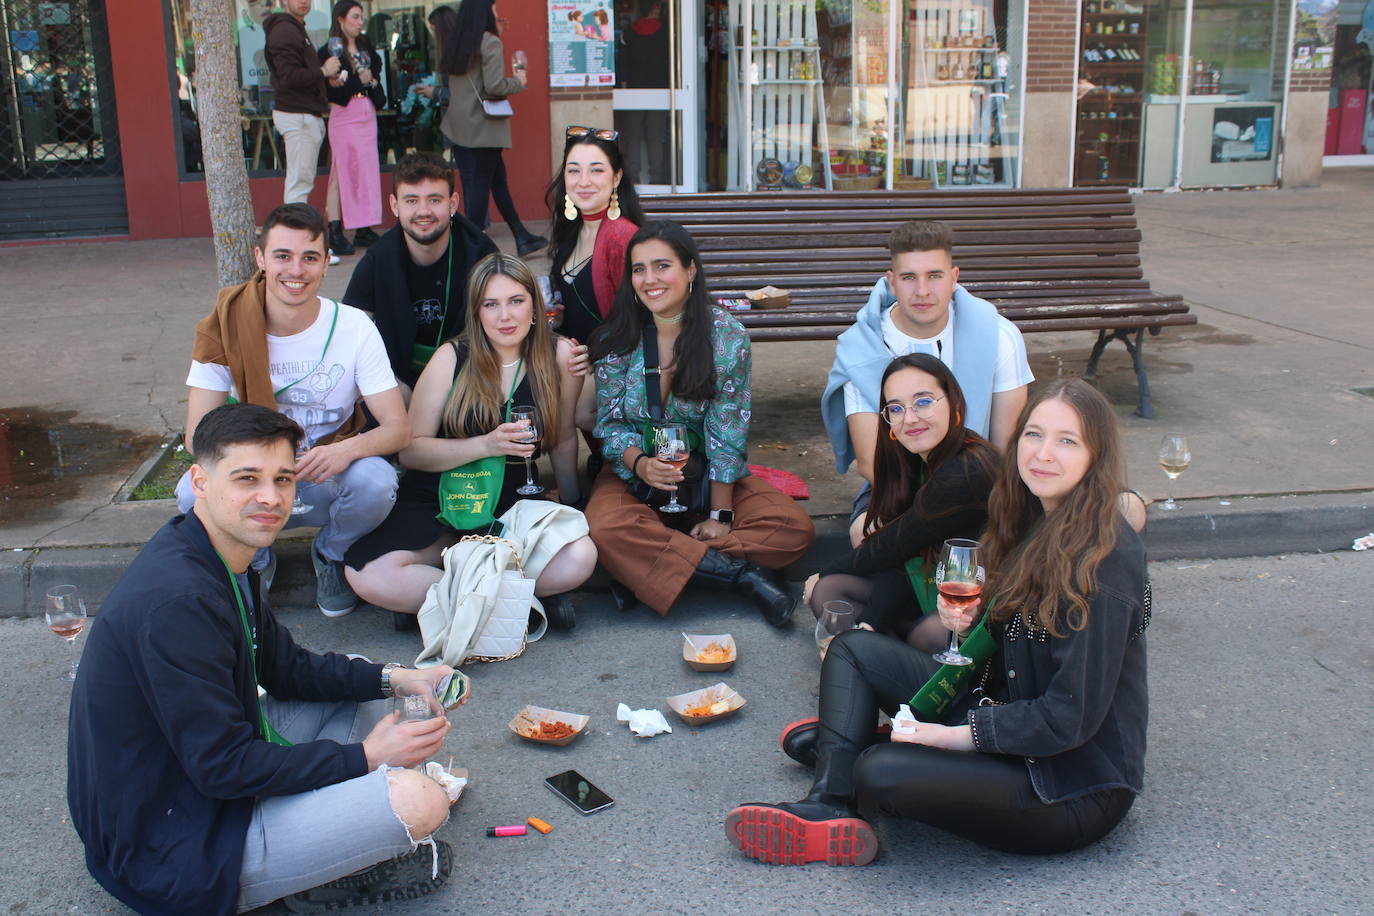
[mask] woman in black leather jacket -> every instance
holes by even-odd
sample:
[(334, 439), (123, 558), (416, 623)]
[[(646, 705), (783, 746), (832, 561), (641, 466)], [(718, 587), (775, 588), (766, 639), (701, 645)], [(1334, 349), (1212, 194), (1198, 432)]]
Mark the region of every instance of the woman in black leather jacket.
[[(1114, 413), (1105, 398), (1081, 380), (1065, 378), (1038, 390), (1024, 410), (990, 498), (988, 530), (982, 542), (988, 577), (985, 594), (996, 596), (987, 618), (1000, 650), (974, 677), (975, 687), (941, 723), (918, 723), (915, 730), (876, 744), (874, 725), (879, 708), (892, 715), (941, 667), (931, 657), (895, 640), (862, 630), (844, 633), (831, 644), (821, 671), (819, 727), (784, 749), (797, 760), (816, 766), (815, 784), (804, 799), (796, 803), (742, 805), (728, 815), (725, 833), (754, 859), (781, 864), (867, 864), (876, 855), (876, 837), (857, 807), (916, 819), (997, 849), (1030, 854), (1058, 853), (1090, 844), (1114, 829), (1141, 790), (1147, 716), (1145, 629), (1150, 615), (1143, 544), (1116, 508), (1124, 477)], [(941, 599), (938, 612), (950, 628), (971, 629), (980, 609), (957, 610)]]

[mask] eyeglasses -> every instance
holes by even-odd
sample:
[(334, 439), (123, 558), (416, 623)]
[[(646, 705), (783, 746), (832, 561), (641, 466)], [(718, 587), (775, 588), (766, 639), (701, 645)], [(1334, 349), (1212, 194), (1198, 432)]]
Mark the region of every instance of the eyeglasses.
[(903, 421), (908, 411), (920, 418), (927, 419), (932, 415), (935, 405), (945, 397), (938, 398), (923, 396), (915, 399), (908, 406), (896, 402), (883, 405), (881, 412), (884, 418), (889, 424), (894, 426)]
[(597, 139), (613, 142), (617, 141), (620, 135), (619, 131), (611, 129), (600, 129), (584, 126), (567, 126), (565, 134), (567, 141), (573, 141), (593, 136)]

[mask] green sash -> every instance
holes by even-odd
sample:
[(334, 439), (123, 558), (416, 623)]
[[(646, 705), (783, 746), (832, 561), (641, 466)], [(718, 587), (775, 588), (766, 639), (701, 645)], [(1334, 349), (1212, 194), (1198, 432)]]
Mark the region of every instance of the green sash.
[(258, 714), (261, 737), (271, 743), (287, 747), (293, 746), (292, 742), (283, 737), (272, 725), (266, 716), (261, 703), (261, 688), (258, 682), (256, 656), (251, 633), (247, 618), (245, 605), (235, 575), (217, 549), (216, 553), (224, 565), (229, 578), (239, 613), (250, 658), (250, 667), (254, 682), (258, 708)]
[[(322, 364), (336, 328), (339, 311), (339, 305), (337, 301), (333, 301), (334, 310), (330, 326), (322, 352), (315, 366), (299, 378), (278, 389), (273, 392), (274, 399), (283, 393), (306, 379), (316, 371)], [(226, 403), (231, 405), (238, 404), (239, 400), (232, 395), (227, 396)]]
[[(495, 510), (503, 488), (506, 463), (506, 456), (503, 454), (482, 458), (449, 470), (441, 474), (438, 489), (439, 512), (435, 517), (456, 531), (466, 531), (490, 527), (495, 519)], [(523, 363), (523, 357), (517, 365), (510, 392), (505, 405), (505, 421), (509, 422), (513, 395), (518, 383)]]
[(937, 586), (934, 579), (934, 570), (929, 560), (918, 556), (907, 561), (904, 567), (922, 614), (927, 615), (936, 612)]
[(453, 249), (455, 242), (451, 234), (448, 249), (448, 258), (443, 305), (444, 309), (436, 345), (428, 346), (417, 342), (413, 344), (412, 351), (411, 367), (417, 374), (422, 373), (433, 355), (445, 340), (444, 334), (448, 315), (450, 287), (452, 272)]
[(916, 716), (925, 722), (940, 722), (949, 706), (967, 687), (977, 667), (991, 658), (997, 652), (997, 642), (985, 627), (987, 615), (982, 617), (960, 646), (960, 652), (974, 660), (974, 664), (965, 666), (943, 665), (911, 699), (909, 705)]

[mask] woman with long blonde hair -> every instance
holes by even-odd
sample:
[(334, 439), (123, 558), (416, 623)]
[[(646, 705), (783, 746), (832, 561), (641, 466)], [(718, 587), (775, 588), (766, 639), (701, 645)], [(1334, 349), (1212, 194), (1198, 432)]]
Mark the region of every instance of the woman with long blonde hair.
[[(969, 678), (974, 687), (949, 706), (940, 722), (924, 722), (881, 741), (873, 729), (879, 708), (892, 715), (941, 670), (929, 654), (863, 629), (843, 633), (831, 643), (821, 671), (818, 738), (799, 762), (815, 767), (814, 787), (799, 803), (741, 805), (726, 818), (727, 837), (753, 858), (783, 864), (867, 864), (877, 852), (876, 836), (859, 809), (912, 818), (1000, 850), (1029, 854), (1055, 854), (1089, 845), (1114, 830), (1141, 791), (1148, 706), (1144, 631), (1149, 622), (1150, 604), (1143, 544), (1117, 508), (1124, 478), (1115, 415), (1106, 398), (1080, 379), (1062, 379), (1037, 390), (1022, 412), (990, 497), (988, 531), (983, 540), (989, 634), (998, 649)], [(959, 610), (940, 596), (937, 608), (947, 627), (963, 632), (975, 626), (980, 603)]]
[[(526, 458), (537, 458), (541, 448), (549, 453), (561, 501), (569, 505), (580, 501), (574, 412), (583, 379), (571, 374), (572, 345), (549, 330), (543, 302), (532, 272), (518, 257), (494, 253), (476, 263), (469, 278), (465, 330), (437, 350), (417, 382), (409, 407), (414, 438), (398, 457), (407, 470), (398, 490), (396, 505), (381, 526), (357, 542), (345, 556), (346, 576), (357, 594), (373, 605), (408, 614), (417, 613), (430, 586), (441, 579), (443, 550), (468, 531), (438, 520), (440, 477), (449, 471), (504, 456), (504, 477), (486, 516), (501, 516), (519, 497), (516, 490), (526, 479)], [(538, 578), (536, 588), (552, 625), (568, 628), (573, 625), (572, 608), (560, 595), (585, 581), (595, 565), (597, 551), (586, 536), (559, 550)], [(511, 410), (520, 405), (533, 405), (541, 422), (542, 443), (530, 444), (527, 426), (511, 420)]]

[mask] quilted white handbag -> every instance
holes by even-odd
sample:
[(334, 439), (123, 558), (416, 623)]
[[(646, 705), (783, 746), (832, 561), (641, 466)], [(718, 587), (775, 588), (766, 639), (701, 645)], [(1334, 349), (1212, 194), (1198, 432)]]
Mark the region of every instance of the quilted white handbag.
[[(523, 652), (527, 643), (537, 641), (547, 631), (547, 622), (542, 608), (534, 596), (535, 580), (524, 577), (522, 569), (508, 569), (500, 576), (500, 586), (495, 598), (491, 612), (478, 638), (469, 650), (469, 658), (481, 661), (499, 661), (515, 658)], [(535, 632), (530, 633), (528, 629), (531, 612), (537, 614), (540, 620)], [(512, 556), (519, 562), (519, 556), (513, 552)]]

